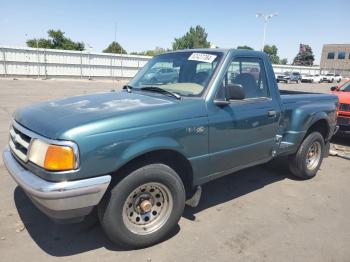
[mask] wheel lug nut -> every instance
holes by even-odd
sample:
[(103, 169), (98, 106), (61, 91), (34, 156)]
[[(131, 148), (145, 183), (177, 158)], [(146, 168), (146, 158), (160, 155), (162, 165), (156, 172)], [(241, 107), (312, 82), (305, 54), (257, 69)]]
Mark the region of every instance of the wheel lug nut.
[(149, 200), (145, 200), (140, 203), (140, 207), (143, 212), (147, 212), (151, 211), (152, 205), (150, 201)]

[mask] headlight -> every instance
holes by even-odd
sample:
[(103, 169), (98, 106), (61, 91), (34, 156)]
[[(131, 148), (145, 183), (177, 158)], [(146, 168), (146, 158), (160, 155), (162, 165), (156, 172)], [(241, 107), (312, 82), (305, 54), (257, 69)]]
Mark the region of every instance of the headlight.
[(73, 147), (64, 145), (55, 145), (49, 144), (39, 139), (36, 139), (31, 143), (28, 159), (32, 162), (39, 166), (51, 171), (63, 171), (75, 169), (77, 166), (77, 161), (75, 153)]

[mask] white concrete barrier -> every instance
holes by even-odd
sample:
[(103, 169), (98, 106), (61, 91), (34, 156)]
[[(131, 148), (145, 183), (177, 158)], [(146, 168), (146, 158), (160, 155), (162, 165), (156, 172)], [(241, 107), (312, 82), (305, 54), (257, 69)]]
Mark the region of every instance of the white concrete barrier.
[[(20, 77), (53, 78), (59, 77), (68, 78), (130, 78), (134, 76), (140, 68), (144, 66), (151, 57), (147, 56), (126, 55), (99, 53), (91, 53), (87, 51), (74, 51), (19, 47), (0, 46), (0, 77)], [(320, 67), (295, 66), (289, 65), (273, 65), (275, 73), (281, 73), (287, 71), (296, 71), (302, 74), (320, 74)]]

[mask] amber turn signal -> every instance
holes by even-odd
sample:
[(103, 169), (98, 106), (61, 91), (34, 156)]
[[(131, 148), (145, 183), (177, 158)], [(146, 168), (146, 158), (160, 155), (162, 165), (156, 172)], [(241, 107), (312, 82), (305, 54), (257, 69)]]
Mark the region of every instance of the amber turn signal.
[(60, 171), (71, 170), (75, 168), (75, 158), (73, 149), (71, 147), (65, 146), (49, 145), (47, 149), (47, 150), (44, 163), (44, 168), (48, 170), (55, 171)]

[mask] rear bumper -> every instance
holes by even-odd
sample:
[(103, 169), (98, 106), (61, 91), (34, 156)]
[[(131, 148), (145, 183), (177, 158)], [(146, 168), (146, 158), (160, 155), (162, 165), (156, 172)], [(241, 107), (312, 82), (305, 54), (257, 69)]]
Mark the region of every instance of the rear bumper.
[(50, 182), (43, 179), (23, 168), (12, 155), (11, 150), (7, 147), (3, 152), (3, 159), (6, 167), (10, 174), (16, 182), (25, 192), (37, 207), (43, 212), (51, 218), (60, 220), (65, 219), (80, 218), (90, 213), (95, 205), (99, 203), (108, 187), (108, 186), (112, 177), (108, 175), (92, 178), (74, 181), (54, 182)]

